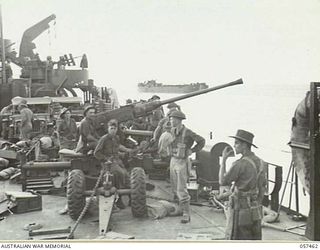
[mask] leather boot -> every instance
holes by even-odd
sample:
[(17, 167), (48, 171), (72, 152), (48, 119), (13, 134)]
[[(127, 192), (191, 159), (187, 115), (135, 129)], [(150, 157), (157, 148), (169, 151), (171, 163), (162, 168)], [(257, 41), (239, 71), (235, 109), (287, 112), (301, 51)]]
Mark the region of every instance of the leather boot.
[(121, 196), (120, 196), (117, 201), (116, 204), (117, 207), (121, 209), (125, 209), (125, 205), (122, 200)]
[(185, 224), (190, 222), (191, 219), (190, 214), (190, 203), (189, 201), (185, 203), (180, 204), (182, 205), (181, 206), (183, 213), (181, 221), (181, 223)]

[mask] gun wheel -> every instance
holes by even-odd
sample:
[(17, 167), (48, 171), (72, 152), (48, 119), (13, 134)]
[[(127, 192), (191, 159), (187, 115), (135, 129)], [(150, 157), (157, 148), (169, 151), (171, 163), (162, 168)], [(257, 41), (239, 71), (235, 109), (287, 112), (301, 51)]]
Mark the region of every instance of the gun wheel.
[(134, 217), (144, 217), (147, 215), (146, 198), (146, 183), (145, 179), (146, 179), (145, 173), (143, 169), (139, 167), (137, 167), (133, 169), (132, 168), (130, 180), (131, 184), (131, 207), (132, 213)]
[(78, 169), (75, 169), (70, 172), (68, 176), (67, 189), (67, 200), (68, 210), (70, 217), (74, 220), (76, 220), (79, 216), (83, 209), (85, 205), (86, 201), (84, 193), (85, 189), (85, 177), (83, 171)]

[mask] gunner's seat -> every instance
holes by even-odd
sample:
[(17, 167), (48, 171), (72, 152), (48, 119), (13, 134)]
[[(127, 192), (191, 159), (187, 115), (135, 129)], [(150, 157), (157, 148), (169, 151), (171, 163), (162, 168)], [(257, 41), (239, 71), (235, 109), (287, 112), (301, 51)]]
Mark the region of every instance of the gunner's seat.
[(76, 152), (74, 151), (76, 150), (65, 149), (61, 149), (60, 151), (59, 149), (59, 154), (61, 159), (66, 160), (76, 159), (80, 158), (84, 158), (86, 155), (82, 153)]

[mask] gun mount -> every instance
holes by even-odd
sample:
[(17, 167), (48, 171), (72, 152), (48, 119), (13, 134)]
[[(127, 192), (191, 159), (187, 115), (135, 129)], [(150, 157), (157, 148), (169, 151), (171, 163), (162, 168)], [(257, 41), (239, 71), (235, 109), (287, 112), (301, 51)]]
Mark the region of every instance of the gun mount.
[(131, 120), (140, 117), (146, 116), (152, 112), (152, 111), (161, 106), (173, 102), (175, 102), (210, 92), (220, 89), (236, 85), (243, 84), (242, 78), (237, 80), (226, 84), (220, 85), (206, 89), (200, 90), (190, 93), (175, 97), (162, 101), (155, 101), (144, 103), (140, 103), (127, 105), (120, 108), (109, 111), (99, 113), (94, 116), (95, 121), (98, 128), (107, 124), (110, 119), (116, 119), (120, 122)]

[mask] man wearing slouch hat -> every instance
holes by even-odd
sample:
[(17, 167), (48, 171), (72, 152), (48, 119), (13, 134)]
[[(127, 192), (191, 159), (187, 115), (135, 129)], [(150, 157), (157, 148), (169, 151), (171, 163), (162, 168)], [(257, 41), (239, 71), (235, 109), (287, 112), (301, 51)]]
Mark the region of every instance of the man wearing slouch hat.
[(231, 191), (232, 193), (229, 198), (229, 202), (227, 212), (226, 239), (237, 240), (261, 240), (262, 238), (261, 222), (262, 216), (262, 200), (264, 195), (267, 182), (263, 161), (254, 154), (251, 150), (252, 146), (257, 148), (253, 143), (254, 135), (247, 131), (239, 129), (235, 136), (229, 136), (235, 139), (234, 147), (236, 154), (240, 154), (243, 156), (240, 159), (235, 161), (228, 172), (226, 172), (226, 159), (233, 154), (233, 150), (229, 147), (225, 148), (222, 154), (222, 162), (219, 174), (219, 181), (220, 185), (229, 185), (233, 184)]

